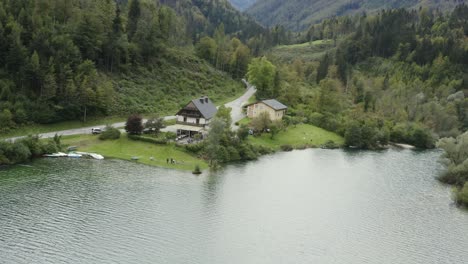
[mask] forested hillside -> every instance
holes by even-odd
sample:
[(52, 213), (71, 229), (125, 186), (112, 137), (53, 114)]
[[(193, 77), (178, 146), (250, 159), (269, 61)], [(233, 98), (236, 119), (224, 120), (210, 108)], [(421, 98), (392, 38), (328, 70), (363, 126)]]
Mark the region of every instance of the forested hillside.
[(251, 37), (265, 33), (267, 31), (251, 18), (244, 15), (230, 4), (228, 0), (180, 0), (176, 1), (170, 0), (161, 0), (161, 3), (171, 6), (177, 11), (177, 13), (184, 17), (186, 21), (187, 31), (191, 33), (194, 38), (198, 37), (201, 35), (212, 35), (218, 25), (223, 24), (225, 29), (225, 33), (234, 35), (242, 40), (246, 40)]
[(359, 14), (365, 12), (371, 12), (382, 9), (407, 8), (414, 8), (425, 7), (443, 10), (452, 10), (457, 4), (466, 3), (466, 0), (371, 0), (336, 0), (332, 1), (326, 0), (290, 0), (286, 1), (280, 0), (258, 0), (254, 5), (247, 10), (247, 13), (251, 14), (257, 21), (266, 26), (282, 25), (291, 30), (304, 30), (312, 23), (316, 23), (326, 18), (330, 18), (336, 16)]
[(304, 36), (309, 42), (294, 45), (275, 47), (268, 55), (268, 59), (273, 62), (277, 73), (268, 89), (261, 89), (257, 95), (263, 97), (279, 97), (281, 101), (290, 106), (289, 112), (292, 117), (292, 122), (305, 122), (317, 125), (344, 135), (348, 145), (364, 148), (375, 148), (389, 141), (410, 143), (424, 148), (433, 146), (435, 138), (449, 136), (455, 136), (468, 129), (468, 6), (462, 5), (449, 14), (427, 11), (409, 11), (402, 9), (384, 11), (379, 14), (350, 17), (334, 18), (312, 26)]
[[(229, 72), (240, 72), (237, 60), (232, 54), (242, 41), (238, 40), (231, 43), (231, 39), (244, 38), (258, 33), (262, 28), (236, 11), (225, 1), (176, 1), (178, 5), (173, 8), (155, 0), (116, 1), (112, 0), (74, 0), (70, 1), (54, 0), (5, 0), (0, 2), (0, 132), (29, 123), (49, 123), (67, 120), (85, 120), (87, 116), (98, 115), (141, 113), (171, 113), (182, 103), (195, 96), (208, 95), (217, 101), (239, 93), (242, 89), (242, 84), (232, 79)], [(208, 62), (196, 56), (193, 45), (202, 35), (209, 36), (218, 28), (218, 41), (224, 48), (215, 51), (218, 56), (217, 64), (223, 71), (216, 69)], [(181, 8), (184, 3), (189, 4), (192, 8)], [(245, 57), (250, 58), (250, 49)]]
[(257, 0), (229, 0), (232, 5), (238, 9), (242, 11), (246, 10), (248, 8), (254, 4)]

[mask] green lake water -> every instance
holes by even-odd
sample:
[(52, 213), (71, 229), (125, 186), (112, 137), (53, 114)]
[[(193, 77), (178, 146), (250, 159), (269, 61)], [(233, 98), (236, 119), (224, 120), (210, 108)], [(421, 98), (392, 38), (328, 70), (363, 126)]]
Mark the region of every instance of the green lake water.
[(468, 212), (455, 206), (452, 201), (450, 188), (439, 183), (434, 177), (444, 169), (437, 162), (440, 151), (417, 152), (406, 150), (391, 150), (379, 152), (352, 152), (314, 149), (266, 156), (255, 162), (228, 166), (222, 171), (195, 176), (190, 173), (156, 168), (118, 160), (40, 159), (27, 166), (19, 166), (0, 170), (0, 263), (12, 264), (35, 263), (124, 263), (128, 264), (161, 263), (236, 263), (268, 264), (273, 263), (352, 263), (415, 264), (468, 263)]

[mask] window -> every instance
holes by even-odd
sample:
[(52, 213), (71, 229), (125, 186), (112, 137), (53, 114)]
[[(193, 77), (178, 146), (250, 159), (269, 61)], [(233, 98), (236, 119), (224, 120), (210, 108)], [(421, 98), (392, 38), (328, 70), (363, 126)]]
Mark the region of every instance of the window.
[(187, 122), (187, 117), (184, 117), (183, 122)]
[(200, 124), (200, 119), (198, 117), (196, 120), (196, 124)]

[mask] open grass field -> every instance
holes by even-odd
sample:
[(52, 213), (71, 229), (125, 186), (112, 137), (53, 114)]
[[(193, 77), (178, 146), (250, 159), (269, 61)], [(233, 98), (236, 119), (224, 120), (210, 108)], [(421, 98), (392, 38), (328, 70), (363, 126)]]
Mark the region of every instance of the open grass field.
[(303, 61), (312, 61), (320, 59), (327, 52), (334, 48), (333, 44), (333, 40), (319, 40), (312, 42), (308, 42), (300, 44), (290, 45), (284, 45), (278, 46), (274, 48), (267, 54), (275, 60), (278, 60), (284, 62), (291, 62), (299, 58)]
[[(89, 152), (94, 152), (102, 155), (107, 158), (113, 158), (131, 161), (132, 157), (139, 157), (138, 163), (161, 167), (190, 171), (194, 169), (197, 164), (203, 169), (208, 168), (208, 164), (204, 161), (194, 156), (182, 149), (173, 145), (159, 145), (143, 142), (130, 140), (123, 134), (119, 140), (109, 140), (103, 141), (99, 140), (97, 136), (89, 135), (79, 135), (75, 136), (63, 137), (62, 143), (69, 146), (78, 146), (78, 151)], [(172, 158), (176, 160), (177, 164), (167, 164), (166, 158)], [(153, 160), (149, 159), (153, 156)]]
[(261, 145), (269, 147), (273, 149), (278, 150), (283, 145), (290, 145), (296, 148), (300, 148), (306, 146), (318, 146), (322, 145), (331, 140), (339, 145), (344, 145), (344, 139), (340, 136), (334, 133), (312, 125), (305, 124), (301, 124), (294, 127), (289, 127), (286, 131), (282, 131), (272, 139), (270, 138), (271, 134), (264, 134), (258, 137), (249, 136), (249, 142), (255, 145)]

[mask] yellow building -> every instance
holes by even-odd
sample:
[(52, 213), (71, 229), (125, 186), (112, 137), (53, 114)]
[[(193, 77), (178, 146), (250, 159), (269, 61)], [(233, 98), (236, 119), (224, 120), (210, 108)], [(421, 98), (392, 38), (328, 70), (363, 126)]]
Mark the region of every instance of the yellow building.
[(265, 100), (261, 101), (251, 104), (247, 105), (247, 116), (250, 118), (254, 118), (259, 116), (262, 112), (266, 112), (270, 114), (270, 119), (274, 121), (277, 120), (281, 120), (286, 113), (288, 107), (274, 99), (269, 99), (271, 100)]

